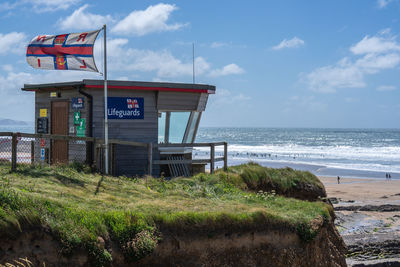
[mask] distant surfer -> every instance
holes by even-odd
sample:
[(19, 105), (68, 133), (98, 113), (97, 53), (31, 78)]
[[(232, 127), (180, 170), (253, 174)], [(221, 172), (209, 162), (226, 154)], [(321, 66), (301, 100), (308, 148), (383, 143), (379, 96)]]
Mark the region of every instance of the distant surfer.
[(340, 178), (341, 177), (337, 176), (337, 181), (339, 185), (340, 183)]

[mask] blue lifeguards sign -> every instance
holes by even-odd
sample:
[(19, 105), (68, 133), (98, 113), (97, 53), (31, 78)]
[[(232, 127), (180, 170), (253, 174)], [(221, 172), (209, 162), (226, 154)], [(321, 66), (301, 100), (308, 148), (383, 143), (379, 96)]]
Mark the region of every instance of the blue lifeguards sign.
[(130, 97), (108, 97), (108, 102), (107, 115), (108, 119), (144, 119), (144, 98)]
[(83, 109), (84, 107), (84, 98), (82, 97), (79, 97), (75, 98), (71, 98), (71, 105), (72, 109)]

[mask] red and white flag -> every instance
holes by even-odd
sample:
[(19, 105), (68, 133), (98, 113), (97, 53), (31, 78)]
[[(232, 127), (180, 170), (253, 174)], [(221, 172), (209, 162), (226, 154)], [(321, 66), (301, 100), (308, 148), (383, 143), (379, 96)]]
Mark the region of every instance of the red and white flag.
[(32, 39), (27, 48), (27, 54), (26, 52), (27, 61), (33, 68), (59, 70), (77, 70), (98, 72), (93, 55), (93, 51), (94, 43), (100, 30), (94, 31), (80, 33), (75, 33), (56, 35), (39, 35)]

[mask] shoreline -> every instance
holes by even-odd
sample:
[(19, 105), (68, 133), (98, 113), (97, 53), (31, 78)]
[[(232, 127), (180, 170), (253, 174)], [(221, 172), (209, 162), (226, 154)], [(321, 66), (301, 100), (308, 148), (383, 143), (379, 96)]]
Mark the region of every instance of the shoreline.
[[(250, 162), (254, 162), (259, 164), (262, 166), (272, 168), (282, 168), (289, 167), (296, 170), (307, 171), (311, 172), (318, 177), (335, 177), (339, 176), (345, 178), (370, 179), (376, 179), (385, 180), (385, 174), (390, 173), (392, 177), (391, 180), (400, 180), (400, 172), (396, 172), (369, 170), (352, 169), (340, 168), (336, 168), (325, 166), (321, 164), (319, 165), (311, 163), (296, 162), (267, 160), (253, 159), (241, 159), (230, 157), (228, 155), (228, 165), (231, 166), (238, 165)], [(215, 164), (216, 168), (222, 168), (224, 163), (220, 162), (216, 162)], [(209, 169), (209, 164), (205, 167)]]

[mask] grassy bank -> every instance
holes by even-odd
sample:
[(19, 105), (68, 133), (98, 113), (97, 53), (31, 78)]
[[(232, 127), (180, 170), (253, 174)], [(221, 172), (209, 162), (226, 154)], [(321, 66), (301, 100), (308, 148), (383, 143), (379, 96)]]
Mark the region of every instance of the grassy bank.
[(294, 170), (289, 167), (278, 169), (263, 167), (256, 163), (249, 163), (230, 167), (227, 171), (233, 176), (238, 176), (237, 180), (246, 185), (246, 188), (255, 191), (261, 190), (264, 191), (269, 191), (273, 190), (278, 194), (297, 198), (305, 200), (317, 200), (322, 197), (326, 197), (325, 189), (323, 185), (315, 175), (307, 171), (302, 171)]
[[(20, 165), (16, 173), (9, 173), (9, 166), (0, 166), (0, 237), (16, 235), (28, 227), (48, 226), (59, 239), (65, 254), (71, 253), (75, 248), (85, 248), (91, 253), (93, 262), (99, 265), (107, 265), (111, 260), (111, 255), (98, 244), (98, 237), (117, 242), (127, 259), (133, 261), (145, 256), (153, 250), (160, 238), (160, 229), (166, 229), (170, 231), (201, 232), (211, 233), (220, 230), (262, 229), (265, 225), (290, 228), (297, 232), (304, 241), (310, 240), (315, 234), (311, 228), (310, 221), (321, 215), (325, 220), (329, 218), (329, 206), (321, 202), (308, 202), (276, 195), (272, 192), (254, 191), (243, 173), (249, 173), (248, 169), (257, 168), (251, 165), (234, 166), (227, 172), (220, 171), (213, 175), (202, 174), (189, 178), (178, 178), (167, 182), (163, 179), (145, 178), (110, 177), (90, 173), (80, 166), (69, 166), (47, 167)], [(286, 169), (285, 176), (280, 179), (283, 183), (293, 187), (298, 181), (291, 177), (295, 171)]]

